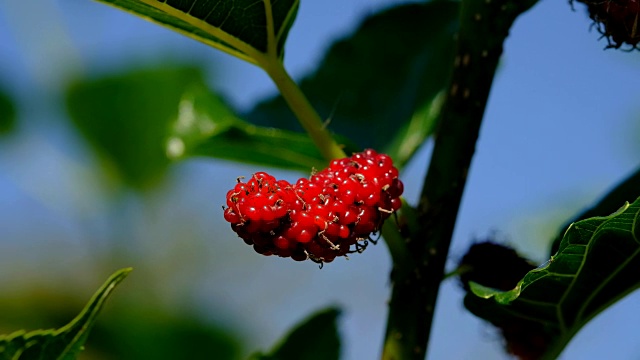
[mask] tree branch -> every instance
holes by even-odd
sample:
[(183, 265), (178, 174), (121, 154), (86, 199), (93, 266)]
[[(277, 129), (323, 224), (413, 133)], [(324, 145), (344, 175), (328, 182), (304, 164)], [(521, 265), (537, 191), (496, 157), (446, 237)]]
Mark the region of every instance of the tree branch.
[(444, 269), (459, 207), (493, 79), (503, 48), (503, 44), (515, 19), (534, 4), (536, 0), (462, 0), (459, 29), (452, 79), (436, 136), (435, 145), (418, 207), (418, 227), (412, 230), (406, 244), (414, 258), (412, 271), (401, 270), (405, 264), (394, 264), (392, 275), (393, 286), (383, 356), (384, 360), (425, 359), (439, 287), (444, 275)]

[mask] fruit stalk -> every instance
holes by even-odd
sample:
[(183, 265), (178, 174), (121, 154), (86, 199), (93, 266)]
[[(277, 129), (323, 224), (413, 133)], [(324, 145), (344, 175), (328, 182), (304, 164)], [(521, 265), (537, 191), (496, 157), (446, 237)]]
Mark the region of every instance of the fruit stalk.
[(268, 62), (259, 64), (267, 73), (278, 88), (281, 94), (298, 120), (327, 161), (346, 157), (344, 152), (331, 135), (323, 122), (304, 94), (301, 90), (289, 75), (281, 62), (277, 61), (270, 61)]

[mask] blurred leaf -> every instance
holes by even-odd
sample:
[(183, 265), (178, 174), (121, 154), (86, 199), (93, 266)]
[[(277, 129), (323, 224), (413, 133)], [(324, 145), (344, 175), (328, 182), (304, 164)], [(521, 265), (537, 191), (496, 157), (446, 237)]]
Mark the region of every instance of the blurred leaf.
[[(313, 105), (322, 115), (330, 117), (329, 128), (337, 133), (349, 137), (361, 147), (372, 147), (391, 155), (399, 166), (404, 165), (426, 138), (434, 132), (453, 60), (453, 36), (456, 30), (459, 4), (453, 1), (435, 1), (424, 3), (399, 5), (368, 18), (352, 36), (337, 42), (331, 47), (316, 72), (302, 80), (301, 87)], [(248, 119), (254, 123), (288, 129), (301, 130), (293, 115), (281, 97), (275, 97), (259, 104), (250, 113)]]
[(16, 115), (16, 110), (13, 102), (9, 95), (1, 91), (0, 92), (0, 135), (8, 133), (13, 129), (15, 125)]
[(75, 359), (82, 349), (88, 337), (89, 332), (105, 302), (115, 288), (128, 274), (133, 269), (127, 268), (118, 271), (112, 275), (96, 293), (78, 316), (62, 328), (55, 330), (18, 331), (8, 335), (0, 335), (0, 359)]
[(171, 160), (177, 160), (189, 156), (206, 156), (235, 161), (300, 170), (308, 173), (312, 167), (321, 168), (325, 167), (325, 160), (307, 135), (284, 130), (254, 126), (238, 118), (230, 107), (218, 96), (207, 89), (202, 73), (195, 68), (167, 67), (161, 69), (136, 71), (100, 79), (77, 83), (70, 88), (67, 98), (68, 106), (72, 121), (89, 142), (113, 165), (125, 182), (138, 188), (149, 186), (162, 176)]
[(300, 0), (219, 0), (209, 1), (187, 0), (97, 0), (137, 15), (145, 19), (162, 25), (249, 62), (260, 65), (273, 60), (281, 61), (285, 42), (289, 31), (295, 19)]
[(308, 173), (312, 167), (323, 168), (326, 164), (321, 154), (307, 135), (273, 128), (257, 127), (239, 119), (223, 100), (203, 87), (194, 86), (185, 92), (180, 102), (178, 115), (173, 123), (171, 135), (167, 142), (167, 154), (170, 158), (177, 159), (186, 155), (207, 156), (242, 162), (300, 170)]
[(127, 360), (147, 359), (162, 360), (188, 359), (193, 360), (203, 359), (232, 360), (240, 358), (241, 347), (232, 330), (219, 327), (203, 319), (201, 315), (170, 313), (148, 304), (129, 304), (126, 308), (122, 306), (110, 312), (109, 317), (103, 321), (93, 330), (91, 343), (86, 349), (100, 359)]
[(636, 198), (640, 195), (640, 167), (634, 173), (618, 184), (615, 188), (610, 191), (592, 207), (579, 214), (572, 220), (562, 227), (562, 229), (553, 241), (551, 248), (550, 255), (554, 255), (558, 250), (566, 228), (572, 223), (581, 220), (597, 216), (601, 216), (615, 212), (621, 204)]
[(335, 360), (339, 359), (340, 351), (340, 340), (337, 328), (336, 321), (340, 311), (334, 308), (329, 308), (316, 313), (309, 318), (298, 325), (268, 354), (254, 354), (251, 359), (260, 360)]
[[(602, 311), (640, 286), (640, 226), (640, 197), (632, 205), (627, 204), (617, 212), (607, 217), (595, 217), (577, 222), (571, 225), (562, 239), (558, 253), (542, 266), (529, 272), (514, 290), (508, 291), (493, 290), (476, 285), (472, 288), (480, 298), (469, 294), (465, 299), (465, 305), (471, 312), (501, 328), (522, 324), (523, 328), (534, 326), (546, 349), (548, 358), (556, 358), (567, 343), (586, 323)], [(483, 300), (492, 297), (496, 300)]]
[(70, 115), (74, 124), (97, 151), (113, 165), (126, 183), (138, 188), (142, 188), (151, 185), (162, 176), (169, 162), (164, 150), (167, 134), (171, 123), (178, 115), (178, 106), (184, 93), (189, 87), (202, 82), (202, 74), (196, 68), (183, 68), (168, 67), (159, 69), (135, 71), (101, 79), (83, 81), (72, 85), (67, 94), (67, 103)]
[[(143, 359), (164, 360), (187, 359), (191, 360), (210, 359), (214, 353), (216, 360), (232, 360), (239, 359), (242, 352), (242, 345), (236, 329), (226, 324), (216, 322), (215, 317), (218, 309), (210, 305), (206, 310), (207, 316), (179, 306), (165, 307), (160, 299), (128, 293), (134, 296), (119, 297), (102, 311), (99, 321), (91, 328), (91, 338), (79, 359), (122, 360), (134, 360)], [(20, 328), (41, 328), (54, 327), (74, 317), (78, 308), (82, 308), (86, 299), (80, 299), (78, 291), (71, 288), (60, 289), (60, 284), (38, 283), (29, 284), (28, 290), (15, 293), (4, 291), (0, 296), (0, 332)], [(152, 281), (136, 276), (138, 283)], [(138, 294), (144, 294), (146, 290), (136, 286)]]

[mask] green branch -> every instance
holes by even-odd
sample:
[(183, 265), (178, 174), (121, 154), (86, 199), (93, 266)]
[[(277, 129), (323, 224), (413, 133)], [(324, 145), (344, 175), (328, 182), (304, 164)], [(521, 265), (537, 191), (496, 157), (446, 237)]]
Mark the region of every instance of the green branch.
[[(533, 5), (536, 0), (497, 0), (489, 1), (463, 0), (460, 17), (460, 28), (457, 38), (456, 53), (451, 84), (441, 117), (432, 157), (422, 191), (418, 211), (417, 228), (411, 230), (406, 244), (414, 260), (407, 264), (395, 264), (392, 274), (393, 288), (389, 311), (383, 355), (384, 360), (424, 359), (427, 349), (439, 286), (444, 276), (444, 269), (459, 207), (493, 79), (503, 48), (503, 43), (515, 18)], [(410, 272), (406, 266), (413, 267)]]
[[(393, 223), (393, 218), (387, 220), (382, 228), (382, 236), (391, 256), (394, 267), (394, 271), (398, 271), (403, 273), (396, 275), (404, 277), (415, 268), (414, 258), (411, 255), (406, 243), (407, 237), (403, 234), (409, 229), (413, 229), (417, 228), (417, 212), (402, 198), (403, 205), (399, 212), (395, 214), (396, 224)], [(397, 264), (402, 264), (402, 266), (394, 266)]]

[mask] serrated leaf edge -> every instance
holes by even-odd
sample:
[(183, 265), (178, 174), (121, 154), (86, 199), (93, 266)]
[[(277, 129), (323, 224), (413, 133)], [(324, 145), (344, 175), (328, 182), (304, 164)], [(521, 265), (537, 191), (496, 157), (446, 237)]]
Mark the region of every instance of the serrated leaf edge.
[[(488, 299), (493, 297), (499, 304), (508, 304), (516, 300), (524, 289), (529, 285), (523, 287), (524, 283), (524, 280), (529, 274), (546, 270), (553, 263), (554, 259), (562, 249), (562, 247), (560, 247), (559, 251), (547, 261), (538, 267), (528, 272), (518, 283), (514, 289), (505, 291), (484, 286), (473, 281), (469, 282), (470, 288), (473, 294), (482, 298)], [(586, 219), (570, 224), (563, 236), (563, 240), (566, 235), (572, 228), (576, 228), (581, 222), (593, 220), (604, 220), (604, 222), (620, 215), (626, 211), (630, 205), (628, 201), (623, 206), (614, 213), (607, 216), (599, 216)], [(531, 284), (540, 279), (540, 278), (531, 282)], [(573, 285), (569, 285), (570, 288)]]
[[(85, 327), (84, 331), (80, 331), (74, 336), (73, 340), (69, 342), (60, 356), (55, 359), (60, 360), (68, 359), (66, 357), (81, 338), (88, 335), (87, 331), (93, 324), (93, 322), (101, 310), (104, 303), (119, 283), (126, 278), (129, 273), (134, 269), (130, 268), (125, 268), (114, 272), (94, 294), (80, 313), (68, 323), (59, 329), (40, 329), (31, 331), (19, 330), (13, 332), (7, 335), (0, 335), (0, 341), (10, 342), (19, 337), (22, 337), (27, 345), (24, 347), (29, 349), (29, 339), (39, 336), (50, 336), (55, 337), (67, 332), (72, 331), (74, 327), (81, 323)], [(19, 359), (24, 349), (19, 350), (14, 354), (13, 359)]]
[[(81, 322), (86, 315), (83, 326), (87, 326), (87, 330), (93, 325), (94, 320), (102, 309), (103, 305), (110, 295), (120, 282), (124, 280), (133, 269), (134, 268), (124, 268), (112, 274), (92, 297), (80, 313), (69, 323), (54, 332), (54, 336), (61, 334), (67, 331), (72, 331), (75, 325)], [(88, 336), (88, 331), (79, 331), (65, 349), (65, 353), (70, 352), (75, 344), (84, 336)], [(57, 359), (62, 360), (63, 356)]]

